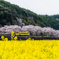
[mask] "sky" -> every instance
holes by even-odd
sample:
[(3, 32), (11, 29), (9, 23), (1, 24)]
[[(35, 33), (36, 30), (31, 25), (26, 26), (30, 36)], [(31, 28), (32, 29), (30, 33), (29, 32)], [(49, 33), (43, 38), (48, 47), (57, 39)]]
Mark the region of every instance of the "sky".
[(18, 5), (18, 6), (23, 8), (28, 9), (31, 11), (32, 11), (37, 14), (40, 15), (54, 15), (59, 14), (59, 0), (4, 0), (9, 2), (10, 2), (10, 3)]

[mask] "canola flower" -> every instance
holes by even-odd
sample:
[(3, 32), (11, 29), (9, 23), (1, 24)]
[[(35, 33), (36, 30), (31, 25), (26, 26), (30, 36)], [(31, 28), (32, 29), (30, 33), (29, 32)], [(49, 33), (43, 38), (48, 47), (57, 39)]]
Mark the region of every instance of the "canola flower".
[(3, 36), (1, 36), (1, 39), (4, 40), (6, 38)]
[(11, 40), (17, 40), (18, 39), (16, 35), (15, 37), (15, 32), (13, 30), (11, 33)]
[(13, 30), (11, 33), (11, 40), (13, 40), (15, 35), (15, 32)]
[[(15, 37), (15, 32), (13, 30), (11, 33), (11, 40), (17, 40), (18, 39), (16, 35)], [(8, 41), (8, 38), (6, 38), (3, 36), (1, 36), (1, 39), (4, 41)]]
[(16, 35), (15, 37), (15, 32), (13, 30), (11, 33), (11, 40), (17, 40), (18, 39)]
[[(22, 41), (0, 41), (0, 59), (59, 59), (59, 40), (30, 40), (28, 39), (24, 41), (20, 40)], [(11, 46), (11, 44), (12, 44), (12, 45)]]
[(4, 41), (8, 41), (8, 38), (6, 38), (3, 36), (1, 36), (1, 39)]
[(14, 38), (14, 40), (17, 40), (18, 39), (16, 35)]
[(8, 38), (3, 39), (6, 41), (8, 41)]

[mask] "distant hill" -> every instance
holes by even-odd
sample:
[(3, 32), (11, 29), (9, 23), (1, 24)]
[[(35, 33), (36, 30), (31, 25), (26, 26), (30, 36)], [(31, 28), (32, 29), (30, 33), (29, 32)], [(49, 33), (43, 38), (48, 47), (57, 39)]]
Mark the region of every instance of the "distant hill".
[(17, 18), (22, 19), (22, 22), (26, 24), (24, 25), (29, 25), (29, 24), (37, 26), (46, 27), (51, 27), (55, 29), (59, 29), (59, 15), (47, 16), (49, 15), (38, 15), (35, 13), (31, 11), (20, 7), (16, 5), (12, 4), (9, 2), (2, 0), (0, 0), (0, 26), (9, 25), (19, 25), (18, 20), (17, 22)]
[(18, 25), (16, 17), (17, 19), (17, 17), (22, 19), (23, 22), (27, 25), (31, 24), (36, 26), (40, 25), (38, 26), (45, 26), (41, 21), (40, 23), (41, 18), (35, 13), (31, 11), (20, 7), (16, 5), (10, 3), (6, 1), (0, 0), (0, 25), (4, 26), (5, 25), (10, 25), (11, 24), (12, 25), (17, 24)]
[(51, 27), (57, 30), (59, 30), (59, 15), (58, 14), (56, 15), (50, 15), (52, 16), (44, 15), (39, 15), (39, 17), (43, 20), (41, 22), (45, 24), (46, 26)]

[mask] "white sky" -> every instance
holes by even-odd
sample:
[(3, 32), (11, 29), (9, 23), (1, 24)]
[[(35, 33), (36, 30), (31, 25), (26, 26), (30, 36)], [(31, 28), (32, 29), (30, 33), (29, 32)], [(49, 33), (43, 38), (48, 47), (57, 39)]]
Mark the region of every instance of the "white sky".
[(47, 15), (45, 14), (50, 15), (59, 14), (59, 0), (4, 0), (9, 2), (11, 2), (9, 3), (15, 4), (23, 8), (29, 9), (30, 10), (38, 14), (43, 15)]

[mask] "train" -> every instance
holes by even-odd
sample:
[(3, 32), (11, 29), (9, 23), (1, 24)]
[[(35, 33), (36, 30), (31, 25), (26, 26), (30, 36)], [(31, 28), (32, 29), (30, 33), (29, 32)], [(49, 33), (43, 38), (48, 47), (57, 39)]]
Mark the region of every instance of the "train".
[(29, 36), (31, 34), (28, 32), (15, 32), (15, 35), (22, 36)]

